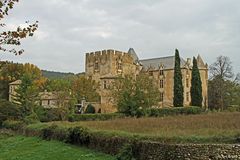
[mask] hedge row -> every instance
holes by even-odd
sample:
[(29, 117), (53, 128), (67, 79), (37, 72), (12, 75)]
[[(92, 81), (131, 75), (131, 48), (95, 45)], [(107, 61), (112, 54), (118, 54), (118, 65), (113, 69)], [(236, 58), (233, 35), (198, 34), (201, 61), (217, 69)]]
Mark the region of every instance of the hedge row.
[[(138, 117), (145, 117), (143, 116), (150, 117), (159, 117), (177, 115), (186, 115), (199, 114), (205, 111), (202, 108), (198, 107), (173, 107), (171, 108), (153, 108), (139, 111), (139, 113)], [(109, 120), (118, 118), (122, 118), (126, 117), (126, 115), (119, 113), (111, 113), (101, 114), (97, 113), (99, 114), (75, 114), (70, 117), (69, 116), (69, 121), (80, 121), (99, 120)]]
[(119, 118), (124, 118), (125, 116), (124, 114), (116, 113), (105, 113), (107, 114), (102, 113), (99, 113), (95, 114), (75, 114), (71, 117), (69, 117), (69, 121), (83, 121), (98, 120), (109, 120)]
[(240, 145), (228, 145), (221, 144), (217, 145), (211, 144), (201, 144), (197, 145), (191, 144), (169, 144), (156, 142), (152, 142), (135, 138), (124, 137), (115, 135), (104, 135), (89, 130), (83, 127), (66, 128), (62, 128), (56, 125), (46, 126), (38, 128), (32, 128), (25, 126), (20, 122), (7, 121), (3, 123), (5, 127), (20, 132), (25, 135), (30, 136), (38, 136), (46, 140), (57, 140), (77, 145), (82, 145), (92, 149), (98, 150), (109, 154), (120, 155), (116, 158), (119, 160), (122, 160), (127, 157), (127, 159), (131, 159), (134, 157), (141, 160), (150, 159), (156, 160), (161, 159), (200, 159), (204, 158), (205, 159), (209, 158), (209, 156), (213, 156), (212, 159), (220, 159), (216, 157), (223, 154), (235, 156), (239, 156)]
[(161, 117), (165, 116), (182, 115), (186, 115), (199, 114), (205, 111), (204, 110), (204, 109), (199, 107), (195, 107), (194, 106), (190, 107), (179, 107), (163, 108), (160, 109), (156, 108), (147, 109), (145, 112), (145, 116), (152, 117)]
[(3, 124), (4, 128), (13, 130), (21, 134), (28, 136), (37, 136), (43, 139), (48, 140), (56, 140), (72, 144), (85, 146), (93, 149), (101, 151), (108, 154), (117, 154), (121, 148), (124, 144), (130, 142), (127, 137), (114, 136), (106, 135), (92, 131), (84, 127), (81, 127), (63, 128), (56, 125), (47, 126), (36, 128), (31, 128), (19, 121), (5, 121)]

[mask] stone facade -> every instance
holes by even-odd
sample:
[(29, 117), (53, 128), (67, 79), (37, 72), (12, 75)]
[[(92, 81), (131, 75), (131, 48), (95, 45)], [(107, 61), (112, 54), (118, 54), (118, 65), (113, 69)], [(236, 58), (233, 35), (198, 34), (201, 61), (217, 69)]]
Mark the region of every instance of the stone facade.
[[(148, 75), (156, 80), (159, 91), (159, 95), (161, 100), (159, 103), (159, 107), (173, 107), (173, 93), (174, 75), (174, 71), (175, 57), (173, 56), (149, 59), (140, 60), (134, 50), (135, 49), (130, 48), (128, 52), (125, 52), (113, 50), (105, 50), (88, 53), (86, 53), (85, 70), (86, 76), (100, 83), (100, 87), (99, 91), (101, 98), (101, 110), (103, 113), (116, 111), (116, 107), (113, 102), (109, 89), (109, 85), (111, 85), (114, 80), (120, 76), (129, 75), (137, 76), (140, 73), (150, 74)], [(184, 95), (184, 106), (189, 106), (191, 101), (191, 97), (190, 93), (191, 83), (192, 62), (191, 57), (185, 60), (181, 57), (181, 68), (183, 77)], [(202, 83), (203, 106), (207, 107), (207, 94), (208, 66), (203, 61), (199, 54), (197, 58), (198, 65), (200, 72)]]
[(17, 80), (15, 81), (10, 83), (9, 86), (9, 101), (14, 103), (18, 103), (15, 99), (16, 95), (17, 95), (16, 91), (21, 83), (21, 80)]

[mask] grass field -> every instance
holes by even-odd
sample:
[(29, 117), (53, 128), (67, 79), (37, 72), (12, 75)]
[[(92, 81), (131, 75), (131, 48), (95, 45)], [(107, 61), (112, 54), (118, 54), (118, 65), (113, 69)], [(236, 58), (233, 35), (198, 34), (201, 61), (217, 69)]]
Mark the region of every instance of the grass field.
[(38, 138), (33, 137), (15, 136), (11, 136), (4, 134), (0, 134), (0, 160), (111, 160), (115, 159), (111, 156), (101, 153), (100, 153), (84, 148), (70, 145), (59, 142), (53, 141), (45, 141)]
[(118, 119), (106, 121), (92, 121), (70, 122), (53, 122), (40, 125), (47, 125), (56, 124), (60, 126), (65, 127), (83, 126), (95, 131), (104, 131), (122, 134), (134, 135), (135, 134), (142, 136), (146, 136), (170, 139), (176, 139), (185, 141), (189, 142), (193, 141), (193, 142), (197, 141), (201, 142), (231, 143), (232, 140), (240, 136), (240, 112), (223, 112), (221, 113), (213, 113), (197, 115), (181, 116), (173, 116), (158, 118), (132, 118)]

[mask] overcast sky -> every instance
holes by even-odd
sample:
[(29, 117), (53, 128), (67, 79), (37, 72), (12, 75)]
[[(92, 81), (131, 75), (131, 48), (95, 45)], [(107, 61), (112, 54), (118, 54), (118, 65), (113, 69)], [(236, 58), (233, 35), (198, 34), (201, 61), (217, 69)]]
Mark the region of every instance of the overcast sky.
[(233, 64), (235, 72), (240, 72), (240, 0), (21, 0), (10, 13), (6, 21), (9, 28), (13, 28), (23, 23), (27, 20), (34, 22), (35, 20), (39, 20), (39, 29), (34, 37), (23, 41), (22, 46), (20, 46), (26, 50), (24, 55), (16, 56), (9, 54), (0, 54), (0, 59), (8, 60), (16, 62), (27, 62), (32, 63), (43, 69), (57, 71), (78, 73), (84, 71), (85, 53), (97, 50), (108, 49), (114, 49), (123, 51), (127, 51), (131, 47), (135, 49), (140, 59), (150, 58), (173, 55), (175, 48), (178, 48), (182, 57), (186, 58), (199, 55), (209, 64), (213, 63), (217, 56), (222, 55), (229, 56)]

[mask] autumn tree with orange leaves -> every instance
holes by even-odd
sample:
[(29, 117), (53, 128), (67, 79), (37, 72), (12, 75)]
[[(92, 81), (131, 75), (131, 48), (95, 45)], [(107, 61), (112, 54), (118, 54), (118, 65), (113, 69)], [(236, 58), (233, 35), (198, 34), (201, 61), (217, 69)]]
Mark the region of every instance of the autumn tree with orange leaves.
[[(7, 50), (6, 45), (13, 45), (17, 46), (21, 45), (21, 39), (25, 39), (25, 38), (33, 36), (34, 32), (37, 30), (38, 26), (38, 21), (34, 22), (36, 23), (30, 24), (28, 23), (30, 22), (26, 22), (27, 26), (25, 27), (17, 27), (16, 30), (10, 31), (2, 31), (2, 33), (0, 33), (0, 51), (13, 53), (13, 54), (17, 55), (21, 55), (24, 51), (23, 49), (18, 50), (14, 48), (10, 49), (8, 49)], [(4, 28), (4, 27), (8, 26), (4, 23), (1, 23), (1, 21), (9, 15), (9, 12), (12, 8), (13, 10), (14, 5), (20, 1), (18, 0), (1, 0), (0, 3), (0, 27)]]

